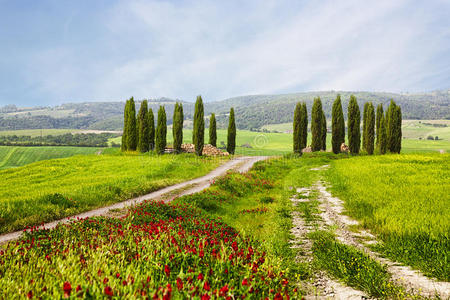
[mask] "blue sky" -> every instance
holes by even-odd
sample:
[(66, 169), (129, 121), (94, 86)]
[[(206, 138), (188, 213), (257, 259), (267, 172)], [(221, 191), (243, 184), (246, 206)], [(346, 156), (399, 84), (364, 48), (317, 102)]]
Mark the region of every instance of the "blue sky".
[(355, 90), (413, 92), (450, 88), (450, 0), (416, 1), (355, 1), (145, 1), (79, 0), (75, 1), (53, 0), (0, 0), (0, 105), (15, 104), (19, 106), (42, 105), (54, 105), (68, 102), (122, 100), (131, 96), (138, 98), (168, 97), (191, 101), (200, 93), (207, 102), (240, 95), (327, 90)]

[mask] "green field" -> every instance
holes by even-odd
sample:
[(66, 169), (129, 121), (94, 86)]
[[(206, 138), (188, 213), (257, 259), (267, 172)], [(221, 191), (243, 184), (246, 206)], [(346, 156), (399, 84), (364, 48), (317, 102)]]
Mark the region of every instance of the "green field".
[(0, 131), (0, 135), (3, 136), (11, 135), (24, 136), (28, 136), (35, 137), (49, 135), (60, 135), (68, 133), (76, 133), (84, 130), (74, 129), (25, 129), (23, 130), (14, 130)]
[(23, 228), (28, 225), (32, 225), (64, 217), (147, 193), (175, 183), (203, 175), (217, 166), (222, 160), (218, 158), (199, 158), (193, 155), (170, 155), (158, 156), (150, 154), (142, 155), (79, 155), (63, 159), (57, 159), (38, 162), (21, 167), (0, 171), (0, 233)]
[(14, 167), (18, 167), (35, 162), (44, 160), (68, 157), (75, 155), (86, 154), (93, 154), (103, 150), (102, 148), (88, 147), (73, 147), (53, 146), (31, 147), (5, 146), (0, 146), (0, 170)]
[(450, 277), (450, 270), (448, 262), (450, 251), (450, 243), (449, 239), (450, 229), (450, 154), (412, 154), (410, 155), (395, 155), (355, 157), (350, 159), (337, 160), (332, 162), (332, 167), (327, 173), (326, 177), (332, 183), (332, 192), (345, 201), (345, 207), (350, 215), (360, 221), (363, 227), (369, 228), (380, 237), (384, 243), (380, 246), (380, 250), (390, 257), (420, 269), (427, 274), (449, 281)]

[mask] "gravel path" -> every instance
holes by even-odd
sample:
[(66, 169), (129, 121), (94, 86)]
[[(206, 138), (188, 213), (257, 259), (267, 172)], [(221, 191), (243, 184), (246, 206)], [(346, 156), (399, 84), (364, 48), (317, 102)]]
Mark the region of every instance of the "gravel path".
[[(110, 210), (116, 210), (125, 208), (142, 202), (146, 200), (159, 198), (165, 194), (191, 186), (194, 186), (183, 191), (179, 194), (172, 197), (166, 200), (168, 202), (177, 196), (185, 195), (195, 193), (207, 188), (210, 186), (212, 180), (225, 174), (230, 170), (235, 170), (239, 172), (246, 172), (258, 161), (267, 159), (267, 156), (245, 156), (241, 157), (237, 157), (225, 163), (204, 176), (166, 187), (151, 193), (114, 204), (109, 206), (103, 207), (82, 213), (66, 218), (47, 223), (39, 227), (49, 229), (56, 227), (59, 223), (67, 223), (71, 221), (71, 219), (92, 217), (97, 216), (107, 215)], [(23, 230), (0, 235), (0, 245), (19, 238), (23, 232)]]

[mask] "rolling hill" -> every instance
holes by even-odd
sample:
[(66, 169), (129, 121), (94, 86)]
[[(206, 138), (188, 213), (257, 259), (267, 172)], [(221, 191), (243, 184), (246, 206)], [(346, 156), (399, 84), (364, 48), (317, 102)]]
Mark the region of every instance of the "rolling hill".
[[(402, 94), (379, 92), (368, 92), (332, 91), (310, 92), (276, 95), (255, 95), (243, 96), (205, 103), (205, 112), (208, 116), (212, 111), (216, 113), (219, 127), (226, 127), (227, 115), (230, 107), (235, 107), (237, 128), (242, 129), (259, 129), (265, 125), (291, 122), (295, 105), (299, 101), (305, 101), (310, 112), (314, 97), (321, 97), (326, 117), (331, 118), (331, 109), (332, 103), (338, 93), (342, 95), (344, 110), (346, 112), (348, 100), (352, 93), (356, 96), (362, 109), (365, 102), (371, 101), (376, 105), (382, 102), (385, 108), (392, 98), (402, 107), (403, 119), (450, 119), (450, 90), (411, 94)], [(85, 102), (83, 103), (69, 103), (54, 107), (18, 108), (11, 104), (0, 109), (0, 130), (34, 129), (45, 128), (95, 129), (100, 130), (122, 130), (124, 102)], [(149, 106), (154, 110), (155, 116), (159, 105), (164, 105), (168, 114), (168, 123), (171, 123), (173, 107), (176, 100), (165, 98), (149, 99)], [(185, 119), (192, 119), (194, 103), (183, 101)]]

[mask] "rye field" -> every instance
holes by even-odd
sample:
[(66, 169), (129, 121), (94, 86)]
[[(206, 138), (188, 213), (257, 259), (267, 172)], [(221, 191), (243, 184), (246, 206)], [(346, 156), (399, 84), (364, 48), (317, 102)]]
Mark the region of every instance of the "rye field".
[(72, 215), (84, 211), (141, 195), (179, 182), (203, 175), (220, 164), (221, 158), (199, 158), (192, 155), (171, 155), (159, 156), (152, 154), (139, 155), (135, 154), (108, 154), (96, 155), (79, 155), (67, 158), (47, 160), (37, 162), (21, 167), (8, 169), (0, 171), (0, 233), (15, 230)]

